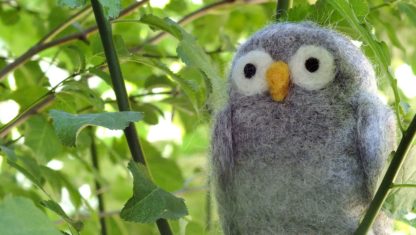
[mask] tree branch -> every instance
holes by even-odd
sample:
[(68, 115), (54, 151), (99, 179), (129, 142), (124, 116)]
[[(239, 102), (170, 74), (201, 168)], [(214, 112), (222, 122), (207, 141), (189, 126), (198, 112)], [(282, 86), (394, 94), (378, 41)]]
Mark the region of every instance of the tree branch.
[(354, 234), (357, 235), (362, 235), (366, 234), (373, 224), (376, 217), (389, 193), (392, 187), (394, 181), (404, 161), (414, 139), (415, 139), (416, 127), (416, 115), (415, 115), (409, 127), (404, 133), (402, 140), (401, 140), (396, 152), (380, 185), (362, 221), (357, 229)]
[[(69, 23), (63, 23), (48, 34), (43, 38), (34, 46), (17, 58), (11, 63), (5, 66), (0, 72), (0, 80), (4, 79), (8, 73), (13, 71), (23, 65), (35, 55), (45, 50), (50, 48), (68, 43), (77, 40), (84, 40), (90, 35), (97, 31), (97, 26), (93, 26), (79, 33), (72, 34), (55, 40), (50, 40), (69, 25)], [(143, 1), (133, 3), (129, 6), (121, 11), (119, 17), (127, 15), (137, 8), (145, 4), (149, 0), (141, 0)], [(88, 12), (85, 8), (70, 18), (68, 22), (72, 21), (72, 23)], [(85, 10), (87, 12), (82, 12)]]
[(14, 127), (19, 125), (23, 123), (31, 116), (37, 113), (45, 108), (51, 104), (55, 97), (53, 92), (42, 97), (26, 110), (17, 116), (11, 121), (2, 127), (1, 126), (0, 133), (0, 138), (4, 138)]
[[(130, 107), (127, 93), (119, 63), (118, 58), (113, 41), (111, 30), (109, 23), (104, 16), (103, 10), (98, 0), (91, 0), (91, 2), (101, 39), (110, 73), (114, 91), (116, 95), (118, 105), (120, 111), (129, 111)], [(124, 131), (130, 151), (135, 162), (139, 162), (145, 165), (145, 161), (138, 137), (137, 131), (133, 123), (130, 123), (128, 127)], [(158, 228), (161, 235), (172, 235), (172, 232), (168, 223), (165, 219), (158, 219), (156, 222)]]

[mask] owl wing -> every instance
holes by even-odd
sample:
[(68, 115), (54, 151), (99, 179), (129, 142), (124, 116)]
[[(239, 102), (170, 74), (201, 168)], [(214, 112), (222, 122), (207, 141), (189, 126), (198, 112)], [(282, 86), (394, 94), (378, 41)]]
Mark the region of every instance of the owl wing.
[(364, 94), (358, 99), (357, 114), (357, 130), (358, 136), (357, 140), (358, 148), (364, 171), (366, 177), (368, 190), (372, 194), (375, 192), (378, 180), (389, 155), (394, 149), (396, 145), (396, 122), (394, 114), (387, 106), (383, 104), (377, 96), (373, 94)]
[(211, 149), (214, 174), (217, 177), (216, 182), (221, 184), (225, 182), (229, 175), (229, 172), (234, 163), (233, 160), (233, 152), (232, 129), (232, 123), (231, 106), (227, 105), (223, 110), (219, 112), (215, 120), (215, 122), (212, 137), (212, 144)]
[(233, 150), (232, 127), (232, 110), (231, 105), (227, 105), (216, 117), (212, 135), (211, 151), (212, 155), (213, 176), (213, 180), (216, 187), (216, 196), (219, 207), (218, 208), (224, 234), (241, 234), (238, 228), (238, 220), (236, 219), (234, 206), (236, 201), (231, 175), (234, 165)]

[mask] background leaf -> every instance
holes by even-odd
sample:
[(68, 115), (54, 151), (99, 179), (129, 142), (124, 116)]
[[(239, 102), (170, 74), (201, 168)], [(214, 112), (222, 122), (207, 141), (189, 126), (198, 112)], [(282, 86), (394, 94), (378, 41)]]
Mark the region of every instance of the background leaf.
[(74, 8), (76, 7), (80, 7), (84, 5), (85, 5), (86, 1), (87, 0), (58, 0), (58, 3), (61, 5), (70, 7)]
[(48, 218), (45, 214), (34, 205), (32, 201), (25, 198), (19, 197), (10, 197), (3, 200), (0, 204), (0, 219), (1, 235), (25, 235), (29, 234), (34, 235), (60, 235), (61, 233), (55, 228), (53, 224)]

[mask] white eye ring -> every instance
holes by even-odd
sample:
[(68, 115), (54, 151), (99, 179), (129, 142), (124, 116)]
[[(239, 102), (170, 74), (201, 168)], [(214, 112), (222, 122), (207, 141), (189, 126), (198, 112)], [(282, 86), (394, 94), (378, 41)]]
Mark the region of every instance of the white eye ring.
[(232, 71), (231, 78), (240, 93), (244, 95), (249, 96), (262, 93), (267, 90), (267, 82), (265, 78), (266, 71), (268, 67), (272, 64), (273, 60), (270, 55), (266, 52), (261, 50), (255, 50), (251, 51), (237, 60), (234, 67)]
[(332, 55), (329, 51), (322, 47), (311, 45), (306, 45), (300, 47), (294, 55), (290, 58), (289, 65), (291, 71), (292, 79), (293, 83), (307, 90), (316, 90), (324, 88), (327, 84), (333, 80), (335, 76), (335, 66), (334, 59)]

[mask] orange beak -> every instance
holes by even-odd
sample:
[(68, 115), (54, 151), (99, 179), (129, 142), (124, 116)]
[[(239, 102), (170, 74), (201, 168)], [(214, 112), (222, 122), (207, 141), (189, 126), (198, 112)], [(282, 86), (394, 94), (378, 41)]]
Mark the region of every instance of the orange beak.
[(289, 67), (285, 62), (281, 61), (277, 61), (277, 62), (272, 63), (269, 67), (266, 72), (266, 77), (270, 94), (273, 100), (278, 101), (283, 101), (287, 95), (289, 90), (290, 82), (290, 74)]

